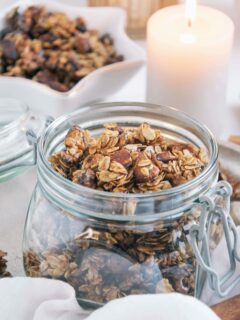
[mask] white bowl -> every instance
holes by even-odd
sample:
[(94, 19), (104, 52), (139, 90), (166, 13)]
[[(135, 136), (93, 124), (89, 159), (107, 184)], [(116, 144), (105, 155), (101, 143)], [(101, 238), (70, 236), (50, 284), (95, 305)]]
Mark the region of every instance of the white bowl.
[(26, 103), (31, 109), (41, 113), (51, 115), (55, 117), (65, 113), (68, 113), (85, 104), (91, 102), (101, 100), (114, 93), (122, 87), (139, 69), (145, 62), (145, 52), (127, 36), (124, 30), (126, 15), (122, 9), (111, 7), (79, 7), (57, 3), (57, 2), (46, 0), (22, 0), (1, 10), (0, 17), (0, 30), (5, 26), (4, 19), (7, 13), (13, 8), (17, 6), (22, 10), (31, 5), (42, 5), (51, 11), (60, 11), (64, 12), (72, 19), (78, 16), (82, 16), (85, 20), (89, 28), (97, 29), (101, 34), (110, 33), (114, 39), (114, 44), (118, 53), (124, 55), (124, 61), (120, 62), (100, 68), (90, 74), (78, 82), (72, 89), (67, 92), (61, 93), (44, 85), (31, 80), (17, 77), (10, 77), (0, 76), (0, 97), (18, 99)]

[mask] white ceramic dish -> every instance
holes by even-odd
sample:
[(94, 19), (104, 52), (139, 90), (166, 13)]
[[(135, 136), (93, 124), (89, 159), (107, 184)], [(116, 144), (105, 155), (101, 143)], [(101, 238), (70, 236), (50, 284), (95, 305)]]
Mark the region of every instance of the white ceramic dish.
[(88, 27), (99, 30), (101, 34), (110, 33), (114, 39), (115, 46), (119, 54), (124, 54), (125, 61), (103, 67), (91, 73), (83, 79), (78, 82), (70, 91), (63, 93), (54, 90), (44, 85), (28, 79), (8, 77), (0, 76), (0, 97), (5, 98), (13, 98), (18, 99), (26, 103), (32, 110), (56, 117), (62, 114), (71, 112), (85, 104), (91, 102), (101, 100), (119, 90), (139, 69), (145, 62), (145, 52), (127, 36), (124, 30), (126, 15), (122, 9), (110, 7), (101, 8), (79, 7), (59, 3), (49, 0), (22, 0), (1, 10), (0, 17), (0, 29), (4, 28), (4, 17), (11, 9), (17, 6), (22, 10), (31, 5), (45, 5), (49, 11), (60, 11), (64, 12), (72, 19), (78, 16), (82, 16), (86, 21)]

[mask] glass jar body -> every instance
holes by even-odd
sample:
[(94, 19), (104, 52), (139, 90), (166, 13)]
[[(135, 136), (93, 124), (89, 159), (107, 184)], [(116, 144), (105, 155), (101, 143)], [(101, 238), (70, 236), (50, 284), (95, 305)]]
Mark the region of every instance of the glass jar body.
[(72, 285), (75, 289), (78, 300), (98, 304), (105, 303), (113, 299), (133, 294), (157, 293), (174, 291), (194, 296), (195, 288), (196, 262), (189, 240), (189, 229), (194, 224), (199, 222), (199, 211), (187, 210), (179, 213), (177, 217), (166, 219), (159, 219), (151, 222), (133, 223), (125, 223), (88, 218), (83, 215), (76, 217), (55, 204), (50, 199), (46, 198), (40, 187), (36, 186), (29, 210), (25, 232), (24, 247), (24, 262), (26, 275), (36, 277), (48, 277), (65, 281)]
[[(26, 275), (48, 277), (65, 281), (75, 288), (78, 300), (94, 307), (116, 298), (132, 294), (167, 292), (175, 291), (192, 295), (201, 288), (202, 278), (198, 276), (196, 260), (189, 241), (189, 232), (192, 225), (198, 224), (202, 209), (197, 205), (201, 197), (212, 191), (218, 179), (217, 156), (217, 146), (207, 129), (177, 110), (138, 103), (115, 103), (98, 105), (84, 108), (70, 115), (62, 117), (53, 122), (42, 136), (38, 144), (38, 182), (29, 207), (24, 236), (24, 262)], [(78, 124), (95, 135), (100, 134), (103, 123), (116, 122), (123, 126), (136, 126), (145, 121), (161, 130), (163, 135), (181, 142), (193, 143), (199, 147), (204, 147), (208, 153), (210, 161), (202, 175), (183, 185), (165, 191), (142, 194), (127, 194), (109, 193), (80, 186), (71, 182), (57, 174), (51, 167), (48, 161), (49, 155), (62, 149), (65, 134), (73, 124)], [(214, 232), (213, 242), (218, 242), (220, 232)]]

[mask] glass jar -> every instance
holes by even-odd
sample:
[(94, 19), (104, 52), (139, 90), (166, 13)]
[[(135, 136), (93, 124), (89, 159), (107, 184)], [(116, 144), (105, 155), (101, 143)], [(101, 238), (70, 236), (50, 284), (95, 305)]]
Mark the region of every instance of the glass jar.
[[(30, 203), (25, 227), (23, 248), (25, 272), (28, 276), (53, 278), (68, 282), (75, 288), (78, 301), (92, 307), (96, 307), (110, 300), (132, 294), (167, 292), (175, 291), (186, 294), (200, 296), (202, 285), (206, 276), (204, 268), (208, 262), (198, 245), (198, 234), (208, 233), (209, 245), (212, 251), (219, 242), (223, 230), (219, 223), (220, 209), (225, 213), (229, 210), (230, 191), (225, 184), (216, 185), (218, 178), (218, 148), (216, 142), (208, 129), (183, 113), (174, 109), (141, 103), (109, 103), (82, 108), (74, 113), (58, 118), (45, 130), (38, 143), (38, 181)], [(100, 135), (103, 123), (114, 122), (126, 127), (136, 126), (145, 121), (160, 129), (163, 135), (181, 142), (189, 142), (206, 149), (209, 157), (209, 163), (201, 175), (183, 185), (159, 192), (140, 194), (109, 193), (84, 187), (67, 180), (54, 171), (48, 160), (49, 156), (63, 149), (64, 137), (71, 126), (77, 124), (90, 131), (93, 136)], [(195, 254), (200, 256), (203, 268), (200, 273)], [(203, 219), (203, 230), (194, 229), (193, 225), (199, 226), (199, 218)], [(193, 227), (192, 241), (195, 241), (194, 252), (190, 242), (190, 231)], [(213, 214), (215, 205), (219, 209), (216, 215)]]
[(0, 101), (0, 174), (0, 183), (14, 177), (31, 167), (35, 162), (35, 151), (32, 143), (33, 135), (38, 135), (43, 131), (45, 122), (43, 118), (31, 112), (26, 104), (14, 99), (7, 99), (1, 98)]

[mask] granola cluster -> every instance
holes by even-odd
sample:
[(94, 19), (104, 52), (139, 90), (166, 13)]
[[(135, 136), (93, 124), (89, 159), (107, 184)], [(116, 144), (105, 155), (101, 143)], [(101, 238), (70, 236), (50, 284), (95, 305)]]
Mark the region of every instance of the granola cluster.
[(2, 251), (1, 249), (0, 252), (0, 279), (4, 277), (11, 277), (11, 275), (7, 270), (7, 259), (6, 261), (5, 256), (7, 256), (7, 253)]
[(113, 122), (105, 125), (105, 129), (99, 137), (92, 137), (89, 131), (81, 129), (79, 126), (73, 126), (69, 131), (65, 139), (65, 149), (51, 156), (49, 159), (54, 169), (63, 176), (72, 181), (78, 184), (103, 191), (132, 193), (155, 192), (174, 187), (183, 184), (199, 175), (205, 168), (207, 161), (207, 157), (205, 151), (189, 143), (180, 142), (168, 139), (162, 135), (159, 129), (154, 129), (147, 123), (143, 123), (138, 127), (131, 128), (121, 127)]
[(114, 47), (114, 42), (112, 38), (109, 34), (100, 35), (97, 30), (88, 29), (85, 22), (81, 17), (71, 20), (62, 12), (48, 12), (45, 7), (31, 6), (21, 13), (17, 7), (9, 13), (6, 18), (6, 26), (0, 33), (0, 74), (4, 76), (22, 77), (34, 80), (44, 84), (60, 92), (65, 92), (69, 90), (80, 80), (93, 71), (103, 66), (121, 61), (123, 60), (123, 56), (118, 54)]
[[(113, 299), (135, 294), (178, 292), (183, 294), (194, 295), (195, 283), (196, 260), (188, 240), (188, 233), (192, 224), (196, 223), (199, 216), (195, 214), (189, 213), (169, 223), (160, 222), (153, 224), (150, 230), (133, 227), (131, 229), (120, 227), (110, 223), (104, 226), (91, 224), (81, 225), (79, 221), (72, 219), (65, 213), (51, 211), (51, 214), (40, 209), (39, 218), (44, 224), (37, 220), (32, 222), (36, 227), (32, 227), (31, 234), (29, 234), (28, 245), (24, 253), (24, 259), (25, 269), (28, 276), (52, 278), (65, 281), (74, 287), (78, 301), (89, 301), (100, 304), (105, 303)], [(46, 230), (46, 223), (49, 228)]]

